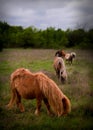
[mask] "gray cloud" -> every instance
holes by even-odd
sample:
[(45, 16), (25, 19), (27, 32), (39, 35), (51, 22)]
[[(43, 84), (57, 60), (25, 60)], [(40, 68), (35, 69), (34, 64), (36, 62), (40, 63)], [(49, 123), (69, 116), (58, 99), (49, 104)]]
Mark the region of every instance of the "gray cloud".
[(93, 9), (92, 4), (93, 6), (93, 1), (91, 0), (1, 0), (0, 3), (0, 20), (5, 21), (12, 25), (20, 25), (25, 27), (34, 25), (35, 27), (39, 28), (44, 29), (51, 26), (57, 28), (67, 29), (68, 28), (74, 28), (78, 25), (80, 25), (82, 26), (86, 24), (86, 25), (88, 28), (92, 28), (93, 26)]

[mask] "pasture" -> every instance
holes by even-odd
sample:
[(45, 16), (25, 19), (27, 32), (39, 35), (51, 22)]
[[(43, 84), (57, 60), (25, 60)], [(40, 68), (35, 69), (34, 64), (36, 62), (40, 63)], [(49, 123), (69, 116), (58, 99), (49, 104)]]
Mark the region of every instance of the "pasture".
[[(60, 81), (58, 81), (58, 80), (53, 67), (53, 63), (54, 57), (56, 50), (50, 49), (4, 49), (0, 54), (0, 129), (3, 130), (34, 130), (63, 130), (61, 129), (72, 130), (76, 129), (79, 130), (88, 130), (93, 128), (93, 51), (87, 50), (74, 50), (75, 51), (77, 55), (75, 60), (74, 60), (72, 65), (70, 65), (66, 63), (66, 66), (68, 77), (67, 83), (62, 85)], [(9, 87), (10, 74), (16, 69), (21, 67), (28, 68), (30, 71), (35, 72), (41, 71), (43, 72), (56, 82), (59, 87), (63, 92), (66, 96), (68, 96), (71, 101), (72, 109), (70, 114), (69, 115), (60, 117), (52, 116), (47, 115), (47, 111), (45, 106), (42, 101), (42, 105), (41, 112), (40, 116), (36, 116), (34, 113), (36, 106), (36, 100), (28, 100), (22, 99), (22, 103), (24, 104), (25, 108), (26, 109), (24, 113), (22, 113), (14, 106), (11, 110), (7, 110), (5, 106), (9, 103), (10, 97), (10, 85)], [(72, 50), (65, 50), (68, 52), (73, 51), (73, 48)]]

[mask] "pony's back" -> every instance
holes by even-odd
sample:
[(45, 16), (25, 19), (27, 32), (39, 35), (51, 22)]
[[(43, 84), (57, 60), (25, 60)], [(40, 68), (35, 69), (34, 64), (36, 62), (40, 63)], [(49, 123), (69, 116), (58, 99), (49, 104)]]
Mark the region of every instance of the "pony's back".
[(22, 97), (27, 99), (31, 99), (35, 98), (40, 94), (38, 90), (39, 89), (38, 85), (39, 86), (37, 83), (37, 79), (35, 75), (36, 74), (31, 73), (28, 69), (27, 69), (22, 68), (18, 69), (12, 73), (11, 78), (11, 84), (12, 90), (15, 89), (16, 89), (16, 90)]

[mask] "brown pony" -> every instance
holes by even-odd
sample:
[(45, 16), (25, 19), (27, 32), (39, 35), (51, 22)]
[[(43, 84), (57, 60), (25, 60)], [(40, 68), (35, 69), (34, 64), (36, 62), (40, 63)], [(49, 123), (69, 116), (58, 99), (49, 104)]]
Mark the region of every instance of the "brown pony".
[(9, 104), (6, 106), (9, 108), (11, 108), (15, 102), (17, 106), (20, 110), (22, 112), (24, 111), (24, 107), (21, 102), (21, 97), (27, 99), (32, 99), (36, 98), (37, 103), (37, 107), (35, 113), (37, 115), (39, 115), (41, 106), (42, 99), (43, 100), (47, 108), (48, 115), (49, 114), (51, 114), (50, 108), (50, 106), (55, 115), (60, 116), (67, 114), (71, 111), (71, 106), (70, 101), (62, 92), (58, 87), (54, 81), (49, 78), (44, 74), (41, 72), (35, 73), (31, 73), (28, 69), (20, 68), (19, 68), (11, 74), (11, 87), (12, 95)]
[(64, 51), (65, 50), (58, 50), (55, 54), (55, 56), (64, 58), (66, 54)]
[(72, 53), (66, 53), (65, 58), (65, 60), (69, 62), (71, 65), (76, 56), (76, 53), (74, 52), (70, 52)]
[(67, 79), (67, 74), (65, 65), (64, 60), (60, 57), (55, 57), (53, 67), (54, 65), (55, 72), (56, 70), (56, 74), (58, 77), (58, 79), (60, 79), (62, 83), (66, 83), (65, 82)]

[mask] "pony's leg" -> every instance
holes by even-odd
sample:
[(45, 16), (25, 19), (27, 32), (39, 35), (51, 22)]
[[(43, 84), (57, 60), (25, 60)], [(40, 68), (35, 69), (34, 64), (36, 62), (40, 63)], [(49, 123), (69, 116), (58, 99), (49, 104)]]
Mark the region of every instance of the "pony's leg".
[(48, 115), (52, 115), (51, 114), (50, 106), (47, 99), (45, 97), (43, 100), (47, 108), (47, 111)]
[(24, 112), (25, 111), (24, 107), (21, 102), (21, 97), (17, 91), (17, 93), (16, 104), (18, 108), (19, 108), (21, 112)]
[(71, 58), (71, 66), (72, 64), (73, 58), (72, 60)]
[(37, 99), (37, 107), (35, 111), (35, 115), (39, 115), (40, 113), (41, 104), (42, 100), (41, 99)]
[(60, 72), (57, 68), (56, 73), (57, 76), (59, 80), (60, 77)]
[(17, 90), (13, 89), (11, 94), (11, 98), (7, 106), (5, 106), (9, 109), (11, 109), (15, 102), (16, 98), (16, 91)]

